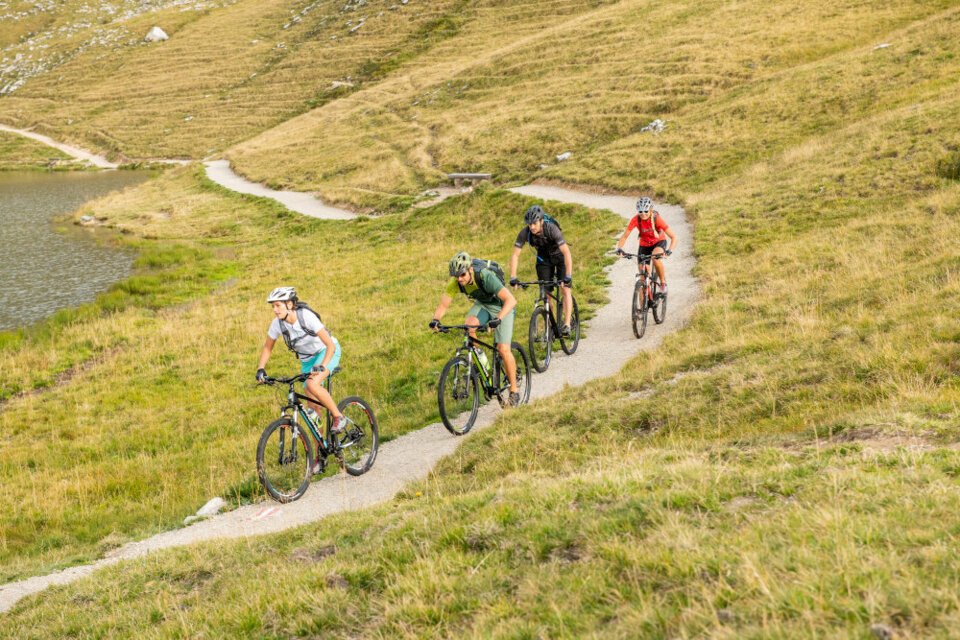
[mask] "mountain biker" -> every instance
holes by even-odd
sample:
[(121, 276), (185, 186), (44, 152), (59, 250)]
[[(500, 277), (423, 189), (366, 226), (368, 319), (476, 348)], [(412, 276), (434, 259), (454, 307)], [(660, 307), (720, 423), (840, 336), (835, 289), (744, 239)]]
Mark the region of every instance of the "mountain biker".
[[(511, 347), (516, 300), (493, 268), (474, 268), (475, 261), (465, 252), (460, 251), (449, 262), (449, 272), (451, 279), (429, 324), (430, 328), (437, 332), (441, 320), (456, 294), (460, 291), (475, 302), (466, 316), (465, 325), (477, 327), (484, 323), (494, 331), (494, 342), (506, 368), (510, 391), (508, 400), (511, 406), (518, 406), (520, 401), (516, 380), (516, 363)], [(476, 330), (470, 330), (470, 336), (476, 338)]]
[(316, 412), (325, 407), (333, 417), (331, 433), (342, 433), (347, 423), (329, 392), (322, 383), (339, 364), (341, 357), (340, 343), (333, 337), (315, 312), (308, 308), (298, 308), (298, 297), (294, 287), (278, 287), (269, 294), (266, 301), (271, 304), (275, 316), (268, 329), (268, 335), (261, 352), (256, 377), (258, 384), (266, 380), (265, 368), (277, 339), (282, 335), (289, 349), (295, 353), (300, 361), (302, 374), (311, 373), (304, 384), (308, 395), (318, 402), (307, 402)]
[[(636, 204), (637, 215), (632, 218), (616, 246), (617, 255), (623, 255), (622, 247), (633, 229), (637, 229), (639, 237), (638, 258), (638, 273), (641, 269), (640, 258), (652, 255), (654, 264), (660, 279), (661, 286), (660, 291), (662, 295), (666, 295), (667, 285), (662, 258), (671, 255), (676, 243), (676, 236), (657, 211), (652, 209), (652, 200), (647, 197), (640, 197)], [(669, 237), (669, 246), (666, 244)]]
[(519, 282), (516, 277), (519, 258), (522, 248), (527, 242), (537, 250), (536, 271), (538, 280), (560, 280), (563, 298), (564, 318), (562, 319), (561, 334), (565, 337), (571, 334), (571, 318), (573, 306), (572, 297), (572, 256), (558, 224), (547, 216), (540, 205), (533, 205), (527, 209), (524, 215), (524, 226), (517, 236), (510, 262), (510, 285), (516, 288)]

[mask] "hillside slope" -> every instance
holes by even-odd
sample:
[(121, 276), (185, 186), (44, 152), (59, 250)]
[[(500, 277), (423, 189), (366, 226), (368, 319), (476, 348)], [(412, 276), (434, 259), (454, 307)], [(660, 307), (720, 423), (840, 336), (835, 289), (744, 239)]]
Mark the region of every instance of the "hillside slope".
[[(953, 637), (959, 621), (956, 511), (960, 500), (960, 329), (960, 79), (953, 73), (960, 50), (960, 9), (952, 3), (658, 3), (624, 1), (552, 21), (552, 27), (510, 38), (512, 24), (493, 21), (457, 52), (454, 38), (433, 50), (435, 68), (412, 61), (387, 73), (379, 82), (295, 119), (227, 153), (247, 175), (366, 202), (419, 187), (440, 169), (490, 167), (510, 178), (540, 177), (669, 194), (696, 214), (695, 246), (704, 298), (689, 326), (609, 379), (511, 413), (479, 435), (397, 502), (277, 536), (161, 554), (23, 602), (4, 619), (24, 637), (96, 636), (573, 637)], [(487, 251), (506, 251), (523, 202), (488, 190), (424, 214), (406, 213), (335, 232), (252, 205), (241, 209), (185, 172), (111, 201), (111, 213), (146, 247), (203, 230), (212, 249), (241, 252), (246, 269), (227, 297), (191, 294), (250, 336), (224, 359), (182, 354), (172, 342), (152, 348), (158, 378), (172, 362), (195, 377), (226, 360), (229, 373), (211, 385), (239, 388), (245, 352), (253, 353), (259, 292), (270, 278), (293, 277), (296, 267), (274, 260), (304, 230), (347, 265), (351, 250), (374, 256), (387, 248), (415, 264), (425, 235), (431, 264), (471, 236)], [(134, 349), (137, 325), (159, 321), (133, 306), (123, 326), (81, 318), (68, 335), (2, 352), (27, 371), (107, 324), (116, 347)], [(616, 230), (601, 214), (561, 208), (561, 217), (578, 220), (577, 269), (598, 268)], [(407, 308), (408, 290), (373, 279), (368, 263), (345, 270), (357, 282), (346, 304), (378, 304), (383, 318)], [(0, 415), (12, 425), (26, 406), (37, 416), (53, 410), (66, 422), (93, 380), (77, 377), (47, 398), (14, 398)], [(58, 552), (63, 536), (77, 536), (67, 521), (57, 536), (41, 537), (21, 572), (114, 542), (100, 529)], [(378, 367), (394, 366), (406, 353), (405, 343), (384, 344), (382, 325), (356, 322), (351, 329)], [(424, 399), (422, 381), (389, 368), (382, 384), (409, 384), (406, 406), (413, 416)], [(161, 319), (167, 337), (190, 331), (199, 317), (180, 309)], [(115, 398), (137, 404), (159, 448), (167, 436), (138, 392)], [(199, 392), (174, 409), (187, 435), (191, 409), (216, 413)], [(23, 454), (5, 470), (22, 488), (38, 456)], [(111, 435), (96, 432), (95, 408), (84, 407), (90, 451)], [(181, 462), (221, 458), (200, 438)], [(568, 163), (538, 169), (556, 150), (576, 151)], [(135, 502), (142, 484), (103, 487)], [(668, 122), (659, 136), (639, 129), (658, 115)], [(241, 394), (235, 411), (267, 415)], [(432, 103), (412, 103), (450, 82)], [(244, 450), (238, 447), (230, 464), (242, 469)], [(151, 205), (175, 196), (170, 212)], [(316, 295), (345, 295), (321, 284)], [(501, 43), (478, 51), (469, 42)], [(69, 471), (53, 486), (69, 488)], [(452, 69), (471, 84), (454, 84)]]

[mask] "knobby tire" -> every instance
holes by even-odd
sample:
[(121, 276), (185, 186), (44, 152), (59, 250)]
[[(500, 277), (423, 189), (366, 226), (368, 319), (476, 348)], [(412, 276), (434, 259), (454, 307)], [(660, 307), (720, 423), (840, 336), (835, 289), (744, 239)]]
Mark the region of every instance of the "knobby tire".
[[(465, 435), (472, 427), (479, 409), (479, 372), (472, 366), (473, 371), (468, 370), (468, 363), (465, 357), (457, 355), (447, 362), (441, 373), (438, 386), (438, 404), (441, 420), (449, 432), (454, 435)], [(466, 418), (461, 417), (466, 413)]]
[(284, 416), (268, 425), (261, 436), (256, 453), (257, 472), (260, 482), (269, 495), (278, 502), (287, 503), (299, 499), (306, 491), (310, 484), (314, 454), (311, 439), (304, 427), (300, 427), (297, 438), (293, 439), (293, 420)]

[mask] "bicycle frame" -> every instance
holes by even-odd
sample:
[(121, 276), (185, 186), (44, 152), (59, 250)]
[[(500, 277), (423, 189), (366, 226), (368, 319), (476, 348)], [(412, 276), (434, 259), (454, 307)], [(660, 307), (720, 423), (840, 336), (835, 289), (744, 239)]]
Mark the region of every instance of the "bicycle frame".
[[(559, 335), (560, 331), (558, 321), (559, 313), (554, 311), (561, 308), (563, 303), (556, 293), (560, 285), (560, 281), (538, 281), (531, 282), (522, 282), (518, 284), (523, 287), (531, 286), (535, 284), (539, 285), (539, 292), (534, 304), (534, 309), (543, 306), (546, 310), (551, 323), (551, 327), (554, 335)], [(549, 304), (552, 299), (553, 305)]]
[[(499, 360), (499, 353), (495, 346), (484, 342), (472, 336), (465, 330), (463, 345), (457, 349), (457, 353), (462, 356), (466, 356), (468, 367), (475, 365), (477, 370), (480, 374), (480, 381), (487, 399), (491, 398), (499, 392), (494, 386), (493, 375), (496, 364)], [(489, 360), (485, 367), (483, 361), (476, 357), (474, 349), (477, 345), (493, 352), (493, 360)]]
[[(320, 459), (324, 459), (335, 452), (319, 431), (319, 425), (310, 418), (306, 411), (307, 406), (304, 402), (318, 404), (315, 399), (295, 391), (294, 387), (297, 380), (296, 378), (288, 382), (287, 405), (281, 409), (280, 417), (290, 417), (293, 423), (295, 437), (299, 428), (298, 417), (302, 417), (310, 432), (318, 446), (317, 454)], [(324, 407), (325, 417), (325, 433), (329, 435), (332, 421), (329, 411)], [(328, 377), (322, 384), (329, 392), (331, 388), (331, 377)]]

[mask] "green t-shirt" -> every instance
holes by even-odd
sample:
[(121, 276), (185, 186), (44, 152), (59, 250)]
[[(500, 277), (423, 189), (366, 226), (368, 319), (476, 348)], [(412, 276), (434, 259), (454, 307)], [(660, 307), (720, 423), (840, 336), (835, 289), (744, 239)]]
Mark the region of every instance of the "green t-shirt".
[[(497, 295), (504, 286), (492, 269), (482, 269), (479, 274), (475, 271), (474, 280), (464, 286), (465, 292), (468, 297), (479, 302), (502, 307), (503, 302)], [(447, 296), (454, 297), (461, 291), (456, 278), (451, 278), (446, 290)], [(483, 286), (478, 286), (478, 279)]]

